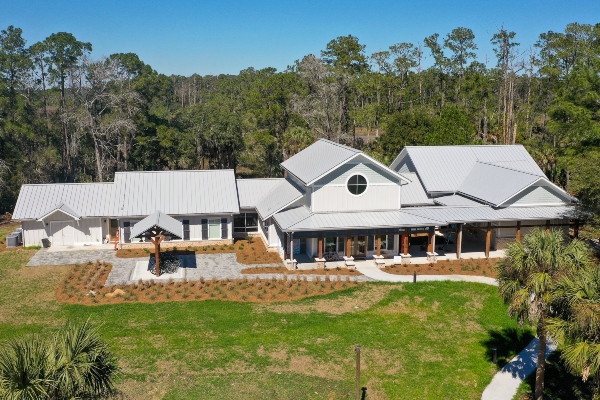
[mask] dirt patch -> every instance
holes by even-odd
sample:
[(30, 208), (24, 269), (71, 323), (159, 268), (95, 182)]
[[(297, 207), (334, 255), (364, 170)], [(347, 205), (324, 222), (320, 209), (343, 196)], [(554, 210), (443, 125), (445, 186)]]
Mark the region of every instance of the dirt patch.
[(347, 295), (334, 299), (321, 299), (315, 300), (309, 303), (299, 304), (284, 303), (280, 304), (260, 305), (256, 307), (255, 312), (261, 312), (267, 311), (281, 313), (293, 313), (308, 314), (312, 312), (322, 312), (334, 315), (339, 315), (351, 312), (362, 311), (369, 308), (383, 300), (391, 290), (402, 290), (402, 285), (378, 285), (376, 286), (371, 286), (366, 290), (357, 290)]
[[(277, 252), (268, 252), (262, 240), (258, 239), (254, 239), (250, 241), (246, 240), (237, 240), (232, 244), (197, 246), (186, 246), (183, 244), (179, 247), (174, 247), (167, 251), (179, 254), (211, 254), (234, 253), (239, 263), (251, 265), (256, 264), (279, 264), (283, 261)], [(147, 257), (155, 251), (151, 248), (133, 248), (131, 249), (121, 249), (116, 251), (116, 256), (120, 258), (132, 258)]]
[(472, 259), (450, 260), (440, 260), (436, 263), (428, 264), (415, 264), (388, 266), (382, 270), (388, 273), (399, 275), (413, 275), (415, 271), (419, 275), (458, 275), (485, 276), (495, 278), (497, 277), (495, 266), (500, 259), (496, 258), (493, 259)]
[[(321, 378), (338, 380), (343, 378), (344, 374), (343, 373), (342, 367), (339, 363), (329, 362), (306, 355), (292, 355), (290, 357), (289, 366), (283, 370), (304, 375), (317, 377)], [(270, 367), (268, 370), (280, 372), (283, 369), (281, 367)]]
[(326, 275), (335, 276), (339, 275), (344, 276), (359, 276), (363, 274), (355, 270), (350, 270), (346, 268), (334, 269), (321, 269), (299, 270), (290, 270), (285, 267), (281, 266), (282, 267), (257, 267), (245, 268), (241, 270), (241, 274), (258, 274), (281, 273), (286, 273), (292, 275), (319, 275), (328, 276)]
[(206, 280), (202, 278), (197, 281), (178, 281), (156, 282), (152, 281), (107, 287), (103, 286), (112, 268), (111, 264), (103, 262), (91, 263), (69, 267), (63, 280), (56, 289), (56, 298), (62, 302), (88, 305), (111, 304), (127, 302), (138, 302), (149, 303), (169, 301), (222, 300), (245, 302), (282, 302), (325, 294), (361, 285), (347, 277), (337, 276), (333, 278), (327, 276), (323, 279), (317, 276), (313, 281), (308, 281), (305, 276), (288, 277), (264, 279), (238, 279)]

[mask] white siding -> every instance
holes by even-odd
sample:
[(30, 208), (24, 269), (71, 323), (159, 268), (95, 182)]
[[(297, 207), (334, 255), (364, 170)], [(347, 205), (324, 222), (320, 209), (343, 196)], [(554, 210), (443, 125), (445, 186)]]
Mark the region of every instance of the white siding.
[[(59, 212), (50, 217), (55, 221), (70, 221), (73, 225), (74, 245), (93, 244), (98, 244), (102, 243), (102, 223), (100, 218), (86, 218), (76, 221), (67, 218)], [(50, 220), (47, 220), (48, 225), (46, 227), (43, 222), (33, 221), (23, 221), (22, 225), (24, 233), (24, 246), (42, 246), (42, 239), (48, 239), (52, 242), (50, 230)]]
[(73, 222), (74, 232), (74, 245), (93, 244), (98, 244), (102, 243), (102, 233), (101, 218), (91, 218), (89, 219), (85, 218), (78, 221)]
[(349, 163), (341, 166), (315, 183), (316, 186), (319, 186), (333, 184), (345, 185), (348, 178), (355, 174), (361, 174), (365, 176), (369, 183), (384, 183), (397, 184), (398, 178), (386, 172), (377, 166), (370, 163), (361, 162), (359, 163)]
[(23, 238), (24, 246), (42, 246), (42, 239), (48, 238), (50, 226), (45, 227), (44, 222), (34, 221), (24, 221), (21, 223), (23, 230)]
[(313, 197), (313, 212), (332, 212), (355, 211), (387, 210), (398, 209), (398, 203), (399, 191), (397, 185), (373, 185), (369, 184), (366, 191), (361, 196), (355, 196), (349, 193), (345, 185), (339, 186), (325, 186), (316, 188)]
[(521, 193), (517, 196), (507, 202), (502, 206), (517, 205), (537, 205), (560, 204), (568, 203), (556, 193), (552, 191), (548, 188), (543, 186), (532, 186)]

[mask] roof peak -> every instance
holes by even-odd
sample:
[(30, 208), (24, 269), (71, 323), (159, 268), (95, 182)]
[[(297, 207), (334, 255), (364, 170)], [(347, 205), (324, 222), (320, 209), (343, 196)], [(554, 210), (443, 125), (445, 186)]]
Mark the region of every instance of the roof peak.
[(484, 148), (495, 147), (525, 147), (521, 144), (483, 144), (479, 145), (408, 145), (403, 147), (406, 148), (423, 148), (442, 147), (446, 148), (451, 147), (460, 147), (464, 148), (471, 147), (480, 147)]
[(333, 145), (352, 151), (358, 153), (363, 153), (362, 151), (349, 146), (344, 145), (324, 138), (321, 138), (317, 141), (320, 141)]
[(206, 170), (175, 170), (153, 171), (119, 171), (114, 174), (123, 174), (134, 173), (138, 174), (145, 173), (143, 174), (162, 173), (169, 173), (190, 172), (217, 172), (230, 171), (234, 172), (234, 170), (232, 169), (210, 169)]

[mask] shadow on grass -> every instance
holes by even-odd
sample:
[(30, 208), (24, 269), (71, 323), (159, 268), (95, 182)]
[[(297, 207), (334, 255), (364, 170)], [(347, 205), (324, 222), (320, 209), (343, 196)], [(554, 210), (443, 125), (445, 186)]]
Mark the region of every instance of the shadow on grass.
[[(548, 357), (545, 375), (545, 380), (544, 399), (553, 400), (581, 400), (593, 398), (593, 384), (591, 379), (586, 382), (582, 381), (581, 377), (577, 377), (570, 374), (566, 371), (561, 361), (559, 352), (555, 352)], [(521, 391), (518, 400), (533, 399), (533, 394), (535, 387), (535, 373), (531, 373), (524, 382), (529, 393)]]
[(488, 361), (493, 361), (495, 347), (497, 350), (497, 363), (500, 368), (506, 364), (516, 355), (528, 345), (534, 337), (532, 331), (526, 328), (520, 329), (510, 327), (512, 328), (504, 328), (500, 331), (494, 330), (488, 332), (489, 338), (481, 343), (486, 347), (486, 354)]

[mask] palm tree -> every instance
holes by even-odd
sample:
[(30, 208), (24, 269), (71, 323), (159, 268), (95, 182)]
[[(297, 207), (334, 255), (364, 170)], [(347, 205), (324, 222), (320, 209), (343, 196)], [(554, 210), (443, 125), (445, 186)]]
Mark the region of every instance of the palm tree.
[(584, 382), (591, 376), (594, 378), (596, 395), (600, 390), (600, 269), (596, 264), (575, 274), (568, 274), (559, 281), (555, 290), (556, 301), (552, 308), (557, 308), (557, 317), (548, 319), (548, 331), (557, 342), (561, 351), (561, 358), (570, 373), (581, 376)]
[(590, 253), (586, 243), (576, 239), (566, 243), (564, 235), (561, 231), (553, 230), (547, 233), (539, 229), (535, 229), (525, 236), (522, 241), (509, 244), (506, 250), (506, 257), (498, 266), (499, 294), (509, 306), (508, 310), (510, 317), (517, 317), (520, 323), (528, 322), (536, 325), (539, 340), (538, 359), (536, 372), (535, 399), (539, 400), (543, 399), (547, 333), (546, 324), (551, 312), (550, 306), (553, 300), (554, 290), (558, 280), (569, 272), (583, 270), (591, 261)]
[(97, 331), (88, 320), (81, 326), (69, 323), (50, 339), (35, 336), (13, 339), (0, 348), (0, 399), (20, 400), (41, 399), (105, 398), (115, 392), (114, 383), (118, 369), (115, 357), (111, 354), (106, 343), (100, 339)]

